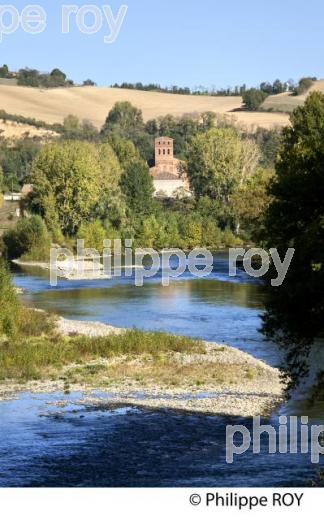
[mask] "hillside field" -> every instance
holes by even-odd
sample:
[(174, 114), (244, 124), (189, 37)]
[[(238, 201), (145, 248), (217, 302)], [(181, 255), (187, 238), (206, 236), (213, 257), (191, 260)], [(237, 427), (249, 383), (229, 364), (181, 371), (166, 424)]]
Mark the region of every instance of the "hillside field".
[(268, 97), (264, 102), (262, 106), (263, 110), (270, 110), (284, 112), (291, 112), (299, 106), (302, 106), (305, 100), (309, 93), (313, 91), (317, 91), (324, 92), (324, 80), (317, 80), (305, 94), (298, 96), (291, 95), (291, 93), (284, 93)]
[(14, 122), (15, 121), (4, 120), (0, 119), (0, 138), (2, 137), (5, 139), (14, 139), (14, 140), (26, 137), (34, 138), (38, 138), (45, 139), (53, 137), (57, 135), (55, 132), (40, 128), (35, 127), (27, 124)]
[(218, 114), (225, 114), (238, 122), (251, 128), (259, 126), (266, 128), (271, 128), (275, 126), (285, 126), (288, 122), (289, 116), (285, 114), (258, 112), (249, 112), (239, 111), (242, 107), (242, 98), (238, 96), (228, 97), (196, 96), (141, 91), (100, 87), (82, 87), (47, 89), (40, 89), (14, 86), (0, 85), (0, 108), (8, 113), (30, 117), (50, 123), (61, 123), (67, 115), (73, 114), (82, 119), (89, 119), (98, 129), (102, 126), (108, 113), (117, 101), (129, 101), (142, 110), (144, 119), (146, 120), (169, 114), (176, 116), (212, 111)]

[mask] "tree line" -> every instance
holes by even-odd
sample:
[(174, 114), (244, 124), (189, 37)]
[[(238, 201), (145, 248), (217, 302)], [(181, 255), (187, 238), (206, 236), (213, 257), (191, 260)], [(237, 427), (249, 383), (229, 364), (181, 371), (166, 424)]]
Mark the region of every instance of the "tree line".
[(244, 106), (247, 110), (254, 111), (260, 110), (264, 101), (265, 101), (268, 96), (275, 95), (287, 92), (295, 96), (304, 94), (312, 85), (317, 79), (316, 77), (305, 77), (300, 79), (297, 85), (292, 79), (287, 82), (282, 82), (278, 79), (272, 84), (268, 82), (262, 82), (258, 88), (251, 88), (244, 91), (242, 95)]
[[(15, 73), (10, 71), (8, 65), (4, 64), (0, 69), (0, 78), (9, 79), (16, 79), (19, 86), (22, 86), (38, 88), (47, 88), (70, 87), (74, 85), (74, 80), (68, 79), (66, 74), (58, 68), (54, 68), (51, 72), (41, 72), (36, 69), (26, 67), (20, 69)], [(88, 79), (83, 82), (83, 86), (95, 86), (95, 83), (90, 79)]]
[[(28, 199), (28, 211), (42, 219), (50, 240), (59, 243), (81, 234), (87, 237), (89, 246), (105, 235), (133, 238), (135, 244), (145, 247), (181, 247), (185, 249), (200, 246), (215, 248), (236, 244), (251, 238), (257, 230), (264, 206), (267, 202), (266, 187), (272, 175), (271, 165), (279, 143), (279, 133), (262, 131), (251, 137), (225, 120), (207, 112), (198, 117), (183, 116), (179, 118), (168, 116), (144, 122), (141, 110), (127, 102), (120, 102), (113, 107), (100, 131), (79, 121), (75, 116), (68, 116), (63, 123), (64, 132), (60, 138), (45, 144), (31, 140), (22, 140), (8, 147), (4, 142), (0, 148), (0, 159), (4, 181), (8, 185), (14, 179), (18, 185), (28, 181), (34, 185), (34, 191)], [(182, 159), (187, 170), (193, 197), (173, 200), (156, 199), (149, 167), (154, 158), (154, 137), (163, 134), (175, 138), (176, 154)], [(16, 242), (22, 243), (13, 230), (3, 239), (10, 256), (17, 254)], [(33, 245), (32, 255), (37, 255), (37, 247)], [(47, 243), (42, 232), (40, 243)], [(265, 145), (268, 138), (273, 144), (272, 152), (269, 142)]]
[[(256, 110), (260, 107), (267, 96), (280, 94), (284, 92), (290, 92), (294, 95), (300, 95), (307, 91), (317, 78), (315, 77), (303, 77), (297, 83), (293, 80), (284, 81), (277, 79), (272, 83), (268, 81), (262, 81), (258, 87), (249, 88), (246, 84), (238, 85), (234, 87), (218, 88), (207, 88), (203, 86), (198, 86), (194, 88), (177, 86), (178, 85), (166, 86), (162, 86), (157, 83), (152, 83), (144, 84), (141, 82), (129, 82), (115, 83), (110, 86), (114, 88), (175, 94), (184, 95), (232, 96), (242, 96), (245, 106), (249, 110)], [(68, 87), (74, 85), (74, 81), (67, 78), (66, 74), (58, 68), (54, 68), (50, 73), (42, 73), (35, 69), (26, 67), (21, 69), (16, 73), (11, 72), (5, 63), (0, 69), (0, 78), (17, 79), (18, 85), (31, 87), (46, 88)], [(96, 84), (92, 79), (83, 80), (83, 86), (95, 86)]]

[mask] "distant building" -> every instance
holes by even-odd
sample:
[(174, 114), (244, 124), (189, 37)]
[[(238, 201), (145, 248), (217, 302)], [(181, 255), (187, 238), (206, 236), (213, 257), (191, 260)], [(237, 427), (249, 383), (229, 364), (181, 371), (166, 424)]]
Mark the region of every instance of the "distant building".
[(152, 176), (155, 190), (155, 196), (174, 198), (176, 197), (191, 196), (188, 179), (182, 162), (174, 157), (174, 142), (172, 138), (166, 137), (160, 137), (155, 139), (155, 166), (150, 169), (150, 175)]
[(15, 202), (19, 201), (28, 196), (28, 194), (32, 193), (33, 191), (33, 185), (31, 184), (24, 184), (20, 192), (15, 192), (5, 193), (4, 196), (4, 200), (10, 202)]
[(25, 197), (26, 196), (33, 192), (33, 185), (31, 184), (24, 184), (21, 190), (21, 195)]
[(6, 193), (3, 195), (4, 201), (11, 202), (15, 202), (20, 201), (22, 197), (20, 192), (9, 192), (11, 193)]

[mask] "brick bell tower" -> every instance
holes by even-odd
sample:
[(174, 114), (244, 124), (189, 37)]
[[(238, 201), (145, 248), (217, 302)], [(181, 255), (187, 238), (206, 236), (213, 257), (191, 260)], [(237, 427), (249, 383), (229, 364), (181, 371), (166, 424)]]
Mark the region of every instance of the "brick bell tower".
[(166, 137), (159, 137), (155, 139), (155, 165), (157, 166), (160, 164), (172, 163), (174, 158), (174, 144), (173, 139)]

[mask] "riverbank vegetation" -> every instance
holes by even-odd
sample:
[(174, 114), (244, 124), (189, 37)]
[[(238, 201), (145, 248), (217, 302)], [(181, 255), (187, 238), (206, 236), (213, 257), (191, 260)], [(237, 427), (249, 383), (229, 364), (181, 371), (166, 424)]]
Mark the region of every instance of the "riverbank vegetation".
[(25, 307), (20, 303), (16, 292), (12, 284), (10, 275), (2, 259), (0, 259), (0, 306), (1, 310), (0, 317), (0, 340), (2, 346), (7, 340), (20, 342), (24, 338), (46, 334), (53, 330), (53, 324), (51, 316), (36, 311)]
[[(160, 392), (167, 392), (173, 400), (168, 401), (168, 406), (177, 407), (178, 402), (174, 395), (184, 395), (184, 400), (180, 405), (185, 409), (195, 409), (211, 413), (234, 413), (244, 415), (267, 414), (282, 400), (282, 388), (279, 371), (271, 368), (247, 354), (225, 346), (207, 343), (200, 340), (158, 332), (142, 332), (135, 329), (126, 330), (109, 327), (103, 332), (104, 324), (98, 332), (98, 324), (87, 323), (88, 336), (66, 331), (65, 321), (40, 311), (24, 308), (18, 300), (7, 271), (2, 263), (0, 267), (0, 304), (3, 310), (0, 321), (0, 398), (25, 388), (47, 391), (56, 389), (68, 392), (77, 389), (98, 389), (111, 391), (120, 395), (138, 391), (147, 392), (148, 398)], [(187, 396), (189, 392), (217, 392), (232, 390), (230, 397), (209, 397), (195, 402)], [(164, 407), (161, 397), (149, 405)], [(79, 322), (70, 322), (78, 330)], [(80, 330), (86, 334), (83, 324)], [(250, 398), (252, 392), (254, 396), (253, 403)]]
[(134, 356), (148, 355), (159, 358), (166, 353), (201, 353), (204, 345), (198, 340), (161, 333), (149, 333), (133, 330), (104, 337), (89, 338), (73, 334), (66, 336), (61, 335), (55, 325), (57, 318), (46, 313), (24, 307), (20, 302), (11, 281), (9, 273), (3, 262), (0, 262), (0, 304), (1, 308), (0, 321), (0, 380), (11, 379), (19, 381), (25, 381), (42, 378), (51, 370), (56, 374), (58, 370), (69, 364), (91, 362), (97, 359), (108, 359), (125, 355)]
[[(296, 386), (308, 371), (311, 346), (316, 339), (321, 345), (324, 334), (324, 180), (323, 172), (324, 112), (324, 94), (313, 92), (307, 99), (304, 106), (296, 109), (291, 118), (291, 127), (284, 129), (283, 144), (276, 167), (276, 173), (269, 192), (272, 199), (266, 214), (265, 227), (265, 239), (268, 247), (277, 248), (279, 255), (283, 257), (289, 246), (295, 248), (295, 255), (282, 286), (269, 289), (269, 297), (267, 301), (267, 311), (264, 318), (264, 332), (283, 346), (286, 357), (286, 368), (290, 376), (291, 386)], [(269, 278), (272, 274), (270, 269)]]
[[(96, 376), (106, 368), (107, 375), (112, 377), (118, 372), (121, 378), (131, 376), (135, 379), (138, 372), (146, 372), (148, 376), (153, 378), (150, 369), (162, 362), (165, 355), (170, 355), (175, 352), (187, 353), (202, 352), (202, 344), (197, 340), (160, 333), (149, 333), (131, 330), (119, 335), (113, 335), (102, 338), (90, 338), (74, 335), (65, 337), (56, 333), (54, 327), (51, 333), (44, 333), (45, 328), (34, 328), (35, 336), (23, 337), (13, 337), (2, 341), (0, 352), (0, 380), (10, 379), (19, 382), (26, 382), (32, 380), (57, 379), (65, 368), (69, 366), (69, 375), (75, 375), (74, 382), (84, 383), (88, 382), (91, 375)], [(171, 364), (171, 360), (164, 365), (163, 375), (167, 377), (168, 368)], [(97, 378), (92, 378), (92, 382), (101, 385), (101, 380)], [(34, 320), (35, 316), (28, 315), (25, 323), (30, 319)], [(43, 315), (41, 319), (45, 321), (51, 319)], [(107, 360), (118, 360), (110, 365)], [(130, 369), (133, 365), (132, 374)]]

